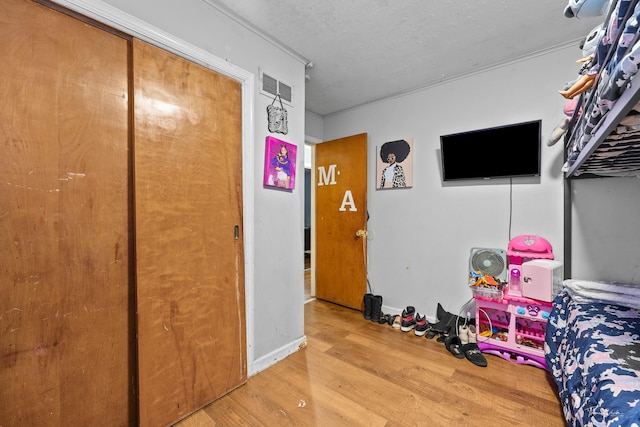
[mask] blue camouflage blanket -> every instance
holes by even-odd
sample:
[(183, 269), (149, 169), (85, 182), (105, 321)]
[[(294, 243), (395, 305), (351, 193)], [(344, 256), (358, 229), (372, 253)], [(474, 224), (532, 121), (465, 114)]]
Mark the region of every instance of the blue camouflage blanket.
[(640, 315), (636, 309), (617, 305), (598, 302), (575, 302), (565, 288), (554, 300), (545, 334), (545, 355), (549, 369), (557, 386), (565, 418), (569, 426), (640, 426)]

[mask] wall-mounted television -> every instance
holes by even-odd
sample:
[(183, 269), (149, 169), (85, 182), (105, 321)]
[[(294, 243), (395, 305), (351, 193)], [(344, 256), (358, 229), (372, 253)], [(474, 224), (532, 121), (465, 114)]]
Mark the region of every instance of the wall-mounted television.
[(470, 180), (534, 176), (539, 176), (541, 171), (541, 120), (537, 120), (440, 136), (440, 141), (443, 181)]

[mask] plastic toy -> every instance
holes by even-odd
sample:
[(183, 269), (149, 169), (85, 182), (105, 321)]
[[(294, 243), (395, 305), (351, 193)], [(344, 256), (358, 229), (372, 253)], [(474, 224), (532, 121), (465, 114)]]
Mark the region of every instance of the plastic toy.
[(580, 94), (584, 92), (592, 87), (598, 75), (589, 73), (581, 76), (569, 89), (558, 92), (567, 99), (571, 99)]
[(513, 238), (509, 241), (507, 253), (510, 264), (522, 264), (523, 261), (530, 259), (553, 259), (554, 257), (551, 244), (547, 240), (542, 237), (533, 235), (520, 235)]
[(520, 297), (515, 298), (506, 295), (504, 301), (498, 302), (476, 297), (476, 317), (478, 336), (478, 345), (482, 352), (495, 355), (520, 364), (532, 365), (543, 369), (547, 368), (544, 352), (545, 332), (547, 320), (542, 314), (550, 311), (551, 303), (543, 302)]
[[(547, 368), (544, 351), (545, 331), (549, 313), (552, 307), (552, 302), (537, 300), (524, 296), (521, 291), (520, 280), (522, 264), (532, 260), (553, 260), (554, 256), (551, 244), (544, 238), (534, 235), (519, 235), (509, 241), (507, 252), (510, 276), (507, 291), (495, 298), (490, 298), (474, 289), (474, 298), (476, 305), (476, 326), (479, 347), (483, 353), (493, 354), (520, 364), (527, 364), (545, 369)], [(478, 286), (485, 285), (488, 276), (476, 278)]]
[(564, 10), (564, 16), (568, 18), (578, 18), (594, 17), (604, 15), (608, 9), (610, 4), (610, 0), (570, 0)]
[[(593, 28), (580, 45), (582, 51), (583, 57), (576, 62), (580, 63), (584, 63), (579, 73), (580, 77), (574, 81), (567, 84), (564, 89), (558, 92), (567, 99), (571, 99), (593, 87), (595, 81), (597, 77), (597, 68), (596, 50), (606, 31), (602, 24)], [(606, 2), (606, 9), (608, 9), (608, 2)]]
[(563, 90), (559, 91), (562, 96), (570, 100), (563, 110), (566, 115), (552, 131), (547, 142), (547, 146), (552, 146), (557, 143), (568, 130), (570, 119), (575, 111), (577, 100), (574, 100), (575, 96), (587, 90), (593, 86), (595, 78), (595, 73), (588, 73), (588, 68), (592, 66), (592, 62), (595, 58), (596, 49), (606, 31), (602, 24), (592, 28), (590, 32), (580, 44), (583, 57), (576, 62), (584, 64), (579, 73), (580, 77), (573, 81), (566, 84)]
[[(475, 282), (471, 285), (475, 287), (481, 286), (488, 287), (499, 287), (500, 285), (492, 276), (486, 275), (480, 273), (477, 278)], [(478, 272), (475, 273), (478, 274)]]

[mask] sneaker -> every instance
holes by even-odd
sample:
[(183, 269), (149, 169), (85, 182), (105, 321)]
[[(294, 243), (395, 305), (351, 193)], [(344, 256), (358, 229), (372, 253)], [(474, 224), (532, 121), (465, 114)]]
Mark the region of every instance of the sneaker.
[(401, 328), (402, 332), (407, 332), (414, 328), (416, 323), (415, 314), (415, 308), (412, 306), (408, 306), (402, 311)]
[(458, 336), (460, 337), (461, 343), (462, 344), (468, 344), (470, 340), (469, 339), (469, 328), (466, 323), (458, 326)]
[(421, 316), (418, 312), (416, 315), (414, 334), (417, 336), (424, 336), (430, 328), (430, 325), (425, 316)]

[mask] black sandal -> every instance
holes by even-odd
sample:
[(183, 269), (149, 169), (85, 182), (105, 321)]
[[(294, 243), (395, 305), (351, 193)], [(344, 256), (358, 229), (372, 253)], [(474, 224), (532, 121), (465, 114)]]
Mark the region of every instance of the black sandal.
[(461, 359), (465, 358), (465, 354), (462, 349), (463, 346), (460, 337), (456, 334), (455, 334), (450, 331), (449, 335), (445, 340), (445, 347), (452, 353), (454, 357)]
[(476, 343), (469, 343), (462, 345), (461, 350), (464, 352), (463, 357), (465, 357), (471, 362), (477, 366), (482, 367), (487, 367), (487, 361)]

